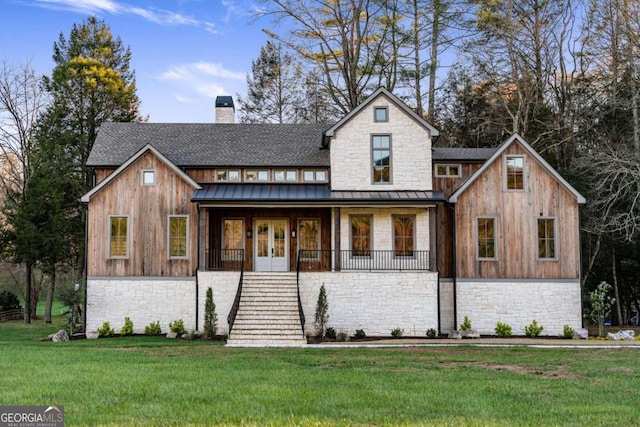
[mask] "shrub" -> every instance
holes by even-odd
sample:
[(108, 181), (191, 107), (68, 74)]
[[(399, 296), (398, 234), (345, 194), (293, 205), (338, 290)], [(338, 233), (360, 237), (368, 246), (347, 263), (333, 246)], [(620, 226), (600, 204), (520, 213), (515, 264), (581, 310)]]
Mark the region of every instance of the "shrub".
[(315, 312), (315, 324), (317, 332), (317, 337), (321, 339), (324, 338), (326, 326), (329, 318), (328, 311), (328, 305), (327, 296), (324, 284), (323, 284), (320, 289)]
[(604, 281), (602, 281), (597, 287), (596, 289), (589, 294), (588, 299), (590, 306), (590, 310), (589, 314), (592, 319), (598, 323), (598, 336), (600, 337), (604, 336), (604, 322), (611, 312), (611, 308), (616, 300), (608, 296), (608, 294), (611, 289), (611, 285)]
[(178, 319), (171, 323), (169, 323), (169, 327), (171, 331), (179, 335), (186, 333), (186, 330), (184, 326), (184, 322), (183, 319)]
[(153, 335), (157, 335), (162, 333), (160, 326), (159, 321), (155, 322), (151, 322), (148, 326), (145, 327), (145, 335), (151, 336)]
[(133, 335), (133, 323), (129, 317), (125, 317), (124, 321), (124, 325), (121, 329), (120, 335), (123, 336), (128, 336)]
[(465, 315), (463, 323), (460, 326), (460, 330), (464, 331), (469, 330), (472, 328), (471, 322), (468, 316)]
[(497, 336), (500, 337), (510, 337), (512, 334), (512, 330), (511, 326), (505, 323), (498, 321), (495, 330)]
[(358, 329), (355, 331), (354, 338), (355, 339), (364, 339), (366, 336), (366, 334), (364, 330), (362, 329)]
[(337, 340), (341, 342), (345, 342), (347, 339), (347, 333), (343, 332), (341, 332), (337, 334)]
[(400, 338), (402, 337), (404, 332), (403, 329), (397, 328), (396, 328), (391, 331), (391, 336), (394, 338)]
[(567, 325), (564, 325), (563, 331), (562, 338), (567, 339), (572, 339), (574, 334), (574, 329)]
[(7, 290), (0, 292), (0, 311), (18, 309), (20, 308), (20, 303), (18, 297), (13, 293)]
[(110, 326), (109, 322), (104, 322), (102, 326), (98, 330), (99, 337), (110, 337), (114, 335), (114, 329), (110, 327)]
[(426, 336), (429, 338), (435, 338), (437, 335), (437, 331), (433, 328), (431, 328), (426, 331)]
[(327, 338), (336, 340), (337, 334), (334, 328), (332, 327), (328, 327), (326, 330), (325, 335)]
[(213, 300), (212, 288), (208, 287), (206, 295), (205, 309), (204, 330), (204, 338), (213, 339), (215, 335), (217, 327), (217, 319), (216, 308), (215, 304)]
[(536, 320), (534, 319), (531, 324), (525, 327), (525, 334), (529, 337), (538, 337), (544, 329), (544, 327), (540, 325), (538, 325)]

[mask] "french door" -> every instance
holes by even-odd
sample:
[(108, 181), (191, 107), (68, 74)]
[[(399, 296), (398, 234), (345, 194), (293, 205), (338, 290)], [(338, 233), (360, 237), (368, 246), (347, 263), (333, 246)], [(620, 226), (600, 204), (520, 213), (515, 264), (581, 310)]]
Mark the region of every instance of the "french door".
[(254, 226), (255, 234), (254, 244), (255, 244), (254, 252), (255, 256), (254, 271), (289, 271), (289, 265), (288, 258), (289, 246), (288, 235), (287, 231), (289, 228), (287, 219), (257, 219)]

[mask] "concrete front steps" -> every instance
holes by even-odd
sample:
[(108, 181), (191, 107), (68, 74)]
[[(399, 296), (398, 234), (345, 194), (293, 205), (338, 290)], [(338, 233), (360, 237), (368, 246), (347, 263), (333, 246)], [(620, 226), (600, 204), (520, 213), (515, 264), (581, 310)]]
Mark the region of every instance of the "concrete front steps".
[(243, 287), (238, 312), (226, 345), (239, 347), (254, 346), (304, 346), (307, 342), (303, 333), (298, 308), (296, 274), (288, 272), (277, 273), (245, 272), (243, 278)]

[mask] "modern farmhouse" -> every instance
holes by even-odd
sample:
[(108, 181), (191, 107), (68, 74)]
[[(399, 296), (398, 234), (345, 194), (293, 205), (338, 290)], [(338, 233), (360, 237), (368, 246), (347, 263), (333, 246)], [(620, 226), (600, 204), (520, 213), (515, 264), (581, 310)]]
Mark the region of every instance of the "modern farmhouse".
[(392, 329), (402, 328), (405, 335), (420, 336), (432, 328), (444, 333), (456, 328), (467, 315), (481, 334), (492, 334), (497, 320), (510, 324), (517, 335), (534, 319), (545, 327), (543, 334), (558, 335), (564, 326), (581, 327), (581, 304), (578, 206), (585, 199), (517, 134), (494, 149), (432, 148), (439, 132), (383, 87), (336, 124), (321, 125), (233, 124), (234, 109), (231, 97), (216, 98), (216, 124), (107, 123), (102, 126), (88, 161), (95, 170), (96, 186), (81, 199), (88, 204), (87, 269), (87, 331), (95, 331), (106, 321), (116, 328), (129, 316), (138, 332), (155, 320), (167, 331), (170, 322), (182, 318), (188, 330), (202, 329), (206, 290), (212, 288), (221, 333), (229, 333), (229, 343), (303, 343), (314, 331), (313, 318), (320, 287), (324, 284), (329, 300), (329, 326), (350, 334), (361, 328), (369, 335), (389, 335)]

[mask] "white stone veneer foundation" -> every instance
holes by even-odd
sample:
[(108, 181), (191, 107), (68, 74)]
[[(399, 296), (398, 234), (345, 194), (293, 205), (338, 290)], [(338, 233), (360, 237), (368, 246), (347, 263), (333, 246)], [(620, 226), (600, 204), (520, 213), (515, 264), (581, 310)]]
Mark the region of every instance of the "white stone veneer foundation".
[(457, 279), (457, 326), (462, 323), (464, 316), (468, 316), (474, 329), (478, 330), (481, 334), (494, 335), (497, 321), (509, 324), (512, 328), (513, 335), (525, 335), (525, 327), (535, 319), (544, 329), (541, 335), (553, 336), (562, 335), (564, 324), (576, 329), (581, 327), (581, 295), (579, 280), (495, 280)]
[(179, 319), (183, 319), (186, 329), (192, 331), (195, 327), (195, 277), (135, 277), (101, 278), (89, 277), (87, 281), (87, 306), (86, 310), (87, 332), (94, 332), (102, 326), (103, 322), (108, 322), (117, 334), (124, 324), (124, 318), (129, 317), (133, 323), (135, 333), (144, 333), (144, 328), (152, 322), (159, 321), (162, 332), (167, 332), (169, 328), (169, 323)]
[(437, 274), (426, 272), (408, 272), (386, 271), (384, 272), (325, 272), (300, 274), (302, 304), (306, 319), (305, 330), (307, 334), (314, 334), (314, 314), (320, 288), (324, 283), (329, 307), (328, 326), (332, 327), (338, 332), (345, 332), (351, 336), (358, 329), (363, 329), (368, 336), (389, 336), (394, 328), (403, 328), (405, 336), (424, 336), (429, 328), (438, 329), (437, 282)]

